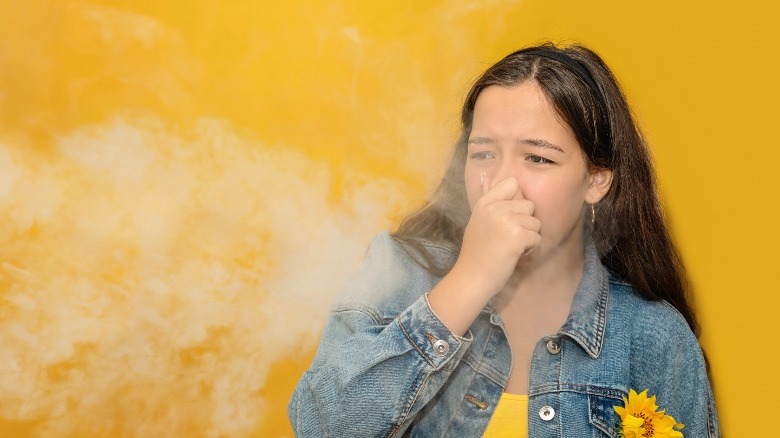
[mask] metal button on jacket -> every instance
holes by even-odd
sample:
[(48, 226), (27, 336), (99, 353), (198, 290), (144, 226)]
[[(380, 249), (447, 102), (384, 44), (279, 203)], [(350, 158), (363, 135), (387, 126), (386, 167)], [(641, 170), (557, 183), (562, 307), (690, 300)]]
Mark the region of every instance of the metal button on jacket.
[(540, 418), (544, 421), (549, 421), (553, 419), (555, 415), (555, 410), (550, 406), (544, 406), (540, 409), (539, 414)]
[(561, 345), (559, 340), (555, 339), (551, 339), (547, 342), (546, 346), (549, 353), (554, 354), (554, 355), (559, 353), (561, 349)]
[(434, 342), (433, 345), (435, 353), (438, 356), (442, 356), (446, 355), (449, 351), (449, 345), (447, 341), (439, 339)]

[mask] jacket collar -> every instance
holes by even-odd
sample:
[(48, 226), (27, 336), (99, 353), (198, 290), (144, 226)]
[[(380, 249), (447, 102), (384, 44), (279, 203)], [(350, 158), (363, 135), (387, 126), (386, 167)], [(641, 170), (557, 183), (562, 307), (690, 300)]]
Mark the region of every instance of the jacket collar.
[(568, 336), (577, 343), (593, 358), (598, 358), (603, 347), (607, 316), (609, 273), (601, 262), (594, 244), (591, 242), (586, 245), (583, 275), (575, 293), (570, 311), (566, 321), (560, 329), (559, 334)]
[[(569, 314), (558, 334), (570, 337), (593, 358), (598, 358), (603, 347), (607, 318), (607, 307), (609, 292), (609, 271), (603, 265), (599, 257), (594, 243), (589, 239), (585, 251), (585, 257), (582, 278), (575, 292)], [(494, 313), (495, 309), (492, 298), (482, 311), (489, 314), (492, 323), (502, 325), (503, 323), (498, 315)]]

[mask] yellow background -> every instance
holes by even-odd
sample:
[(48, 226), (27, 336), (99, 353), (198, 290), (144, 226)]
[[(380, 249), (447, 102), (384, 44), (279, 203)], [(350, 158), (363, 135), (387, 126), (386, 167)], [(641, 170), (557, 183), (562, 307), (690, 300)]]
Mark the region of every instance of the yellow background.
[(774, 276), (778, 259), (780, 113), (778, 8), (771, 2), (666, 2), (499, 0), (257, 2), (0, 0), (0, 283), (0, 436), (93, 437), (130, 436), (291, 437), (285, 407), (295, 380), (309, 363), (329, 302), (357, 263), (370, 237), (419, 204), (437, 178), (456, 133), (458, 108), (471, 79), (509, 50), (545, 40), (585, 43), (598, 51), (616, 72), (652, 145), (663, 199), (695, 288), (705, 347), (711, 361), (723, 433), (731, 437), (760, 437), (774, 419), (775, 365), (770, 361), (779, 290)]

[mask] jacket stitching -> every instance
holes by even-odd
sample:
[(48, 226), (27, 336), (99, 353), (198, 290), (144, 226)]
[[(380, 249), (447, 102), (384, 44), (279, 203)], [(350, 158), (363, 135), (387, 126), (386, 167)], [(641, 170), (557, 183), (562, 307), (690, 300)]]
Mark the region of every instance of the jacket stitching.
[(405, 328), (401, 321), (395, 321), (400, 328), (413, 347), (417, 350), (420, 355), (434, 370), (436, 366), (433, 361), (431, 361), (425, 353), (417, 344), (412, 338)]
[(385, 436), (389, 438), (399, 431), (402, 425), (406, 422), (410, 412), (416, 401), (422, 388), (427, 380), (429, 375), (428, 373), (419, 373), (415, 379), (410, 391), (407, 394), (405, 402), (405, 408), (401, 410), (398, 421), (394, 424)]

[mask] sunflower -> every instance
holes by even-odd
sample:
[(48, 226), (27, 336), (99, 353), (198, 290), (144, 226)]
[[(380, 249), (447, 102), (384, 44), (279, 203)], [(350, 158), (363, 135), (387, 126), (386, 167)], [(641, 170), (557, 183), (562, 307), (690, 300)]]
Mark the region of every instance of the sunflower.
[(638, 394), (630, 388), (628, 399), (623, 398), (625, 407), (617, 406), (613, 407), (622, 420), (618, 428), (620, 437), (629, 438), (682, 438), (683, 434), (678, 429), (682, 429), (684, 425), (676, 422), (675, 418), (665, 414), (664, 410), (659, 411), (656, 402), (656, 396), (647, 397), (647, 389)]

